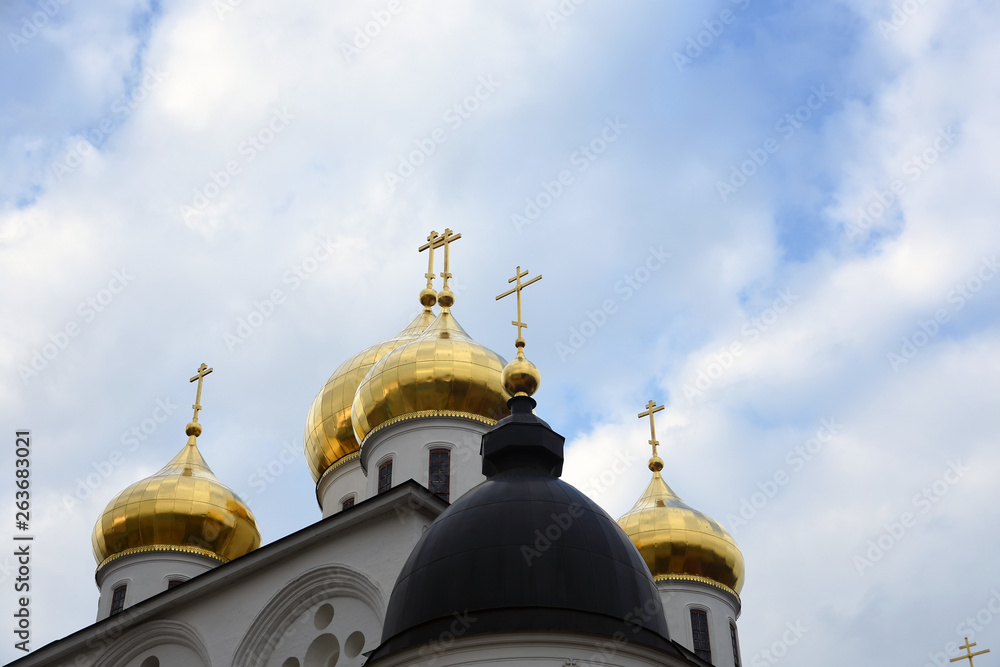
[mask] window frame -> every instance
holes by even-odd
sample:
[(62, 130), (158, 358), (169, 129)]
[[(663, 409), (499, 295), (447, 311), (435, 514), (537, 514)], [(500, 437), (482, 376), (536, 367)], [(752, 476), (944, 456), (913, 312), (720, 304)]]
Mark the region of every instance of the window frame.
[[(445, 447), (433, 447), (428, 450), (428, 488), (432, 493), (446, 502), (450, 502), (451, 452), (451, 448)], [(435, 466), (434, 457), (437, 454), (444, 454), (446, 458), (444, 462), (446, 468), (443, 472), (444, 475), (443, 484), (444, 491), (435, 490), (434, 475), (435, 475), (434, 464)], [(438, 474), (443, 474), (439, 469)]]
[[(128, 583), (126, 582), (118, 585), (113, 588), (109, 616), (114, 616), (124, 611), (128, 588)], [(119, 598), (119, 592), (121, 593)]]
[[(389, 458), (379, 464), (377, 468), (377, 476), (376, 481), (377, 485), (376, 490), (376, 494), (379, 495), (386, 492), (392, 488), (392, 477), (393, 459)], [(387, 469), (388, 473), (385, 480), (383, 480), (383, 471)]]
[(738, 639), (738, 633), (736, 625), (734, 621), (730, 618), (729, 623), (731, 636), (733, 647), (734, 667), (741, 667), (742, 663), (741, 663)]
[[(711, 654), (711, 637), (709, 619), (709, 613), (707, 609), (692, 606), (689, 610), (689, 615), (691, 626), (692, 649), (697, 656), (707, 662), (712, 663)], [(696, 628), (696, 617), (700, 617), (704, 622), (703, 631)], [(705, 635), (703, 640), (705, 647), (698, 646), (703, 642), (699, 638), (700, 631)]]

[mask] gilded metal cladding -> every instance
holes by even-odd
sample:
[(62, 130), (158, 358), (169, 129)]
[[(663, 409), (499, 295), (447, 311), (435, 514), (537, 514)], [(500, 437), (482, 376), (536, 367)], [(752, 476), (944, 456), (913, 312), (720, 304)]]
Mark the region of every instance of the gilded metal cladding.
[(540, 373), (536, 366), (524, 356), (523, 347), (518, 347), (515, 359), (505, 366), (502, 372), (502, 382), (505, 389), (510, 395), (522, 396), (532, 396), (537, 390), (540, 384)]
[(355, 395), (351, 412), (356, 439), (360, 442), (379, 425), (408, 414), (429, 411), (447, 411), (477, 415), (496, 421), (510, 413), (506, 403), (510, 396), (502, 386), (501, 375), (505, 362), (499, 355), (471, 339), (446, 307), (419, 338), (392, 351), (375, 364), (362, 381)]
[(314, 481), (318, 482), (325, 471), (342, 458), (360, 449), (351, 420), (351, 409), (355, 393), (362, 380), (375, 363), (396, 348), (414, 340), (425, 331), (434, 320), (434, 315), (428, 305), (394, 338), (367, 348), (341, 364), (334, 372), (314, 400), (306, 421), (304, 444), (305, 456)]
[(650, 484), (631, 510), (619, 519), (618, 523), (638, 549), (655, 579), (685, 579), (687, 575), (695, 579), (702, 577), (738, 594), (744, 584), (744, 560), (741, 552), (733, 539), (723, 527), (710, 517), (686, 505), (670, 488), (661, 477), (659, 471), (655, 470)]
[(372, 429), (368, 434), (369, 437), (383, 429), (402, 422), (418, 419), (444, 417), (465, 419), (492, 427), (497, 424), (497, 420), (484, 417), (480, 415), (462, 411), (442, 410), (426, 410), (409, 413), (395, 417), (381, 423)]
[(215, 477), (198, 450), (196, 437), (192, 435), (183, 449), (159, 472), (126, 488), (111, 501), (96, 524), (92, 540), (95, 557), (100, 567), (126, 552), (166, 550), (213, 554), (223, 561), (229, 561), (260, 547), (261, 536), (253, 515), (241, 499)]

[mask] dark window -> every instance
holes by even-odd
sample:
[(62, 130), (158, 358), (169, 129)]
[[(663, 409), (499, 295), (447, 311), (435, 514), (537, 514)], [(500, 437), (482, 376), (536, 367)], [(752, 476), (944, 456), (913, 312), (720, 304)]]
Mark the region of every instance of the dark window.
[(124, 608), (127, 586), (123, 584), (114, 589), (112, 598), (110, 615), (112, 616), (122, 612)]
[(342, 510), (345, 510), (349, 508), (354, 506), (355, 502), (355, 498), (356, 497), (352, 496), (343, 501), (342, 506)]
[(378, 473), (378, 488), (377, 492), (380, 494), (389, 490), (392, 484), (392, 460), (390, 459), (379, 466)]
[(186, 580), (176, 579), (169, 579), (168, 582), (168, 590), (172, 589), (182, 584)]
[(711, 663), (711, 655), (707, 617), (707, 612), (697, 609), (692, 609), (691, 614), (693, 645), (695, 654), (707, 662)]
[(449, 502), (450, 482), (450, 450), (446, 449), (434, 449), (430, 451), (429, 460), (429, 490), (443, 500)]
[(730, 620), (730, 627), (735, 667), (741, 667), (739, 648), (735, 623)]

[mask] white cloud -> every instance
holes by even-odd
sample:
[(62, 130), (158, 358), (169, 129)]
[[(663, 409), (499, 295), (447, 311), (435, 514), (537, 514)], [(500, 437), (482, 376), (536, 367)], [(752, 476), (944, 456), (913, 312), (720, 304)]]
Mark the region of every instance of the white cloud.
[[(2, 306), (0, 401), (53, 453), (35, 472), (45, 499), (69, 492), (162, 397), (187, 405), (186, 377), (203, 360), (218, 369), (206, 386), (204, 454), (219, 477), (238, 489), (289, 440), (298, 442), (308, 405), (330, 372), (348, 355), (397, 331), (414, 312), (426, 259), (414, 252), (431, 228), (463, 232), (452, 258), (460, 295), (455, 313), (472, 336), (510, 357), (508, 311), (492, 303), (517, 263), (546, 278), (526, 300), (528, 354), (543, 372), (538, 412), (569, 438), (565, 478), (583, 488), (620, 460), (634, 459), (596, 499), (617, 518), (647, 484), (648, 430), (634, 416), (650, 397), (670, 404), (658, 424), (667, 480), (684, 500), (723, 521), (780, 469), (790, 480), (736, 535), (749, 564), (741, 629), (745, 661), (773, 641), (786, 621), (803, 620), (810, 628), (793, 659), (819, 667), (901, 654), (916, 664), (955, 637), (954, 626), (989, 598), (996, 469), (997, 281), (988, 280), (958, 307), (947, 295), (975, 277), (983, 258), (1000, 251), (994, 184), (998, 101), (989, 77), (997, 60), (996, 17), (983, 3), (928, 4), (884, 38), (877, 23), (892, 14), (892, 2), (778, 9), (751, 5), (695, 63), (678, 72), (671, 54), (729, 4), (613, 7), (587, 3), (553, 31), (542, 6), (453, 4), (424, 8), (407, 5), (349, 61), (342, 50), (385, 4), (267, 6), (245, 1), (221, 19), (209, 2), (165, 7), (144, 41), (129, 27), (136, 6), (67, 9), (66, 18), (14, 55), (13, 97), (3, 104), (5, 205), (0, 214)], [(186, 408), (171, 416), (79, 512), (71, 530), (40, 529), (38, 643), (66, 635), (94, 618), (89, 525), (112, 493), (162, 465), (182, 444)], [(268, 541), (319, 518), (305, 465), (290, 468), (251, 503)], [(877, 564), (860, 577), (851, 559), (904, 511), (918, 511), (911, 497), (943, 473), (953, 457), (974, 466)], [(810, 87), (826, 81), (835, 95), (725, 203), (715, 187), (803, 101)], [(629, 127), (520, 235), (510, 220), (615, 116)], [(232, 353), (223, 337), (277, 288), (287, 300)], [(391, 193), (384, 175), (438, 127), (448, 138)], [(894, 371), (887, 357), (941, 308), (950, 317), (912, 359)], [(26, 384), (17, 371), (72, 321), (81, 332)], [(906, 186), (857, 240), (843, 228), (896, 179)], [(136, 274), (134, 281), (89, 321), (77, 310), (123, 267)], [(688, 401), (683, 391), (734, 341), (744, 349), (700, 396)], [(811, 438), (825, 417), (845, 428), (798, 470), (786, 458)], [(106, 117), (114, 127), (60, 180), (51, 169)], [(186, 220), (180, 211), (233, 160), (241, 168), (199, 214)], [(561, 358), (556, 348), (610, 298), (616, 307), (573, 354)], [(329, 235), (338, 250), (298, 285), (286, 275)], [(240, 148), (285, 108), (295, 117), (250, 159)], [(457, 127), (444, 114), (474, 93), (484, 76), (500, 83)], [(644, 265), (652, 245), (672, 255), (637, 289), (615, 288)], [(948, 127), (959, 137), (925, 170), (911, 164)], [(771, 322), (767, 312), (783, 289), (798, 299)], [(136, 100), (146, 67), (166, 74)], [(890, 646), (882, 642), (886, 623), (899, 631)], [(916, 617), (918, 602), (940, 610)], [(128, 115), (113, 110), (124, 94)]]

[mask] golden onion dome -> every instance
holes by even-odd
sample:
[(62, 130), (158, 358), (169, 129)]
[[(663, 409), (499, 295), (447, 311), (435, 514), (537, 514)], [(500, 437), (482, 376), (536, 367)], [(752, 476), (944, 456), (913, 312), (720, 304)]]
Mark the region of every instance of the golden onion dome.
[(128, 487), (112, 499), (96, 523), (92, 541), (98, 568), (123, 555), (149, 551), (177, 551), (200, 554), (226, 563), (259, 547), (261, 536), (253, 515), (245, 504), (235, 493), (216, 478), (198, 450), (196, 438), (202, 431), (197, 421), (187, 426), (188, 442), (178, 454), (157, 473)]
[(716, 520), (686, 505), (664, 481), (659, 472), (663, 465), (662, 460), (655, 456), (650, 462), (653, 479), (632, 509), (618, 520), (619, 525), (636, 546), (656, 580), (701, 580), (713, 584), (738, 595), (744, 583), (744, 561), (742, 553), (729, 533)]
[(367, 373), (379, 360), (398, 347), (412, 341), (425, 331), (435, 319), (430, 307), (434, 302), (434, 294), (425, 295), (422, 291), (421, 298), (424, 308), (400, 333), (390, 340), (371, 346), (342, 363), (334, 372), (314, 400), (306, 420), (304, 444), (305, 456), (314, 481), (318, 482), (325, 471), (360, 448), (351, 420), (351, 409), (356, 390)]
[(444, 289), (438, 298), (443, 310), (424, 333), (415, 340), (396, 348), (375, 364), (361, 382), (354, 397), (351, 413), (356, 439), (363, 443), (366, 436), (383, 426), (407, 419), (425, 416), (459, 416), (490, 424), (509, 414), (506, 403), (510, 396), (503, 387), (501, 375), (506, 362), (499, 355), (474, 341), (462, 328), (449, 310), (454, 297)]

